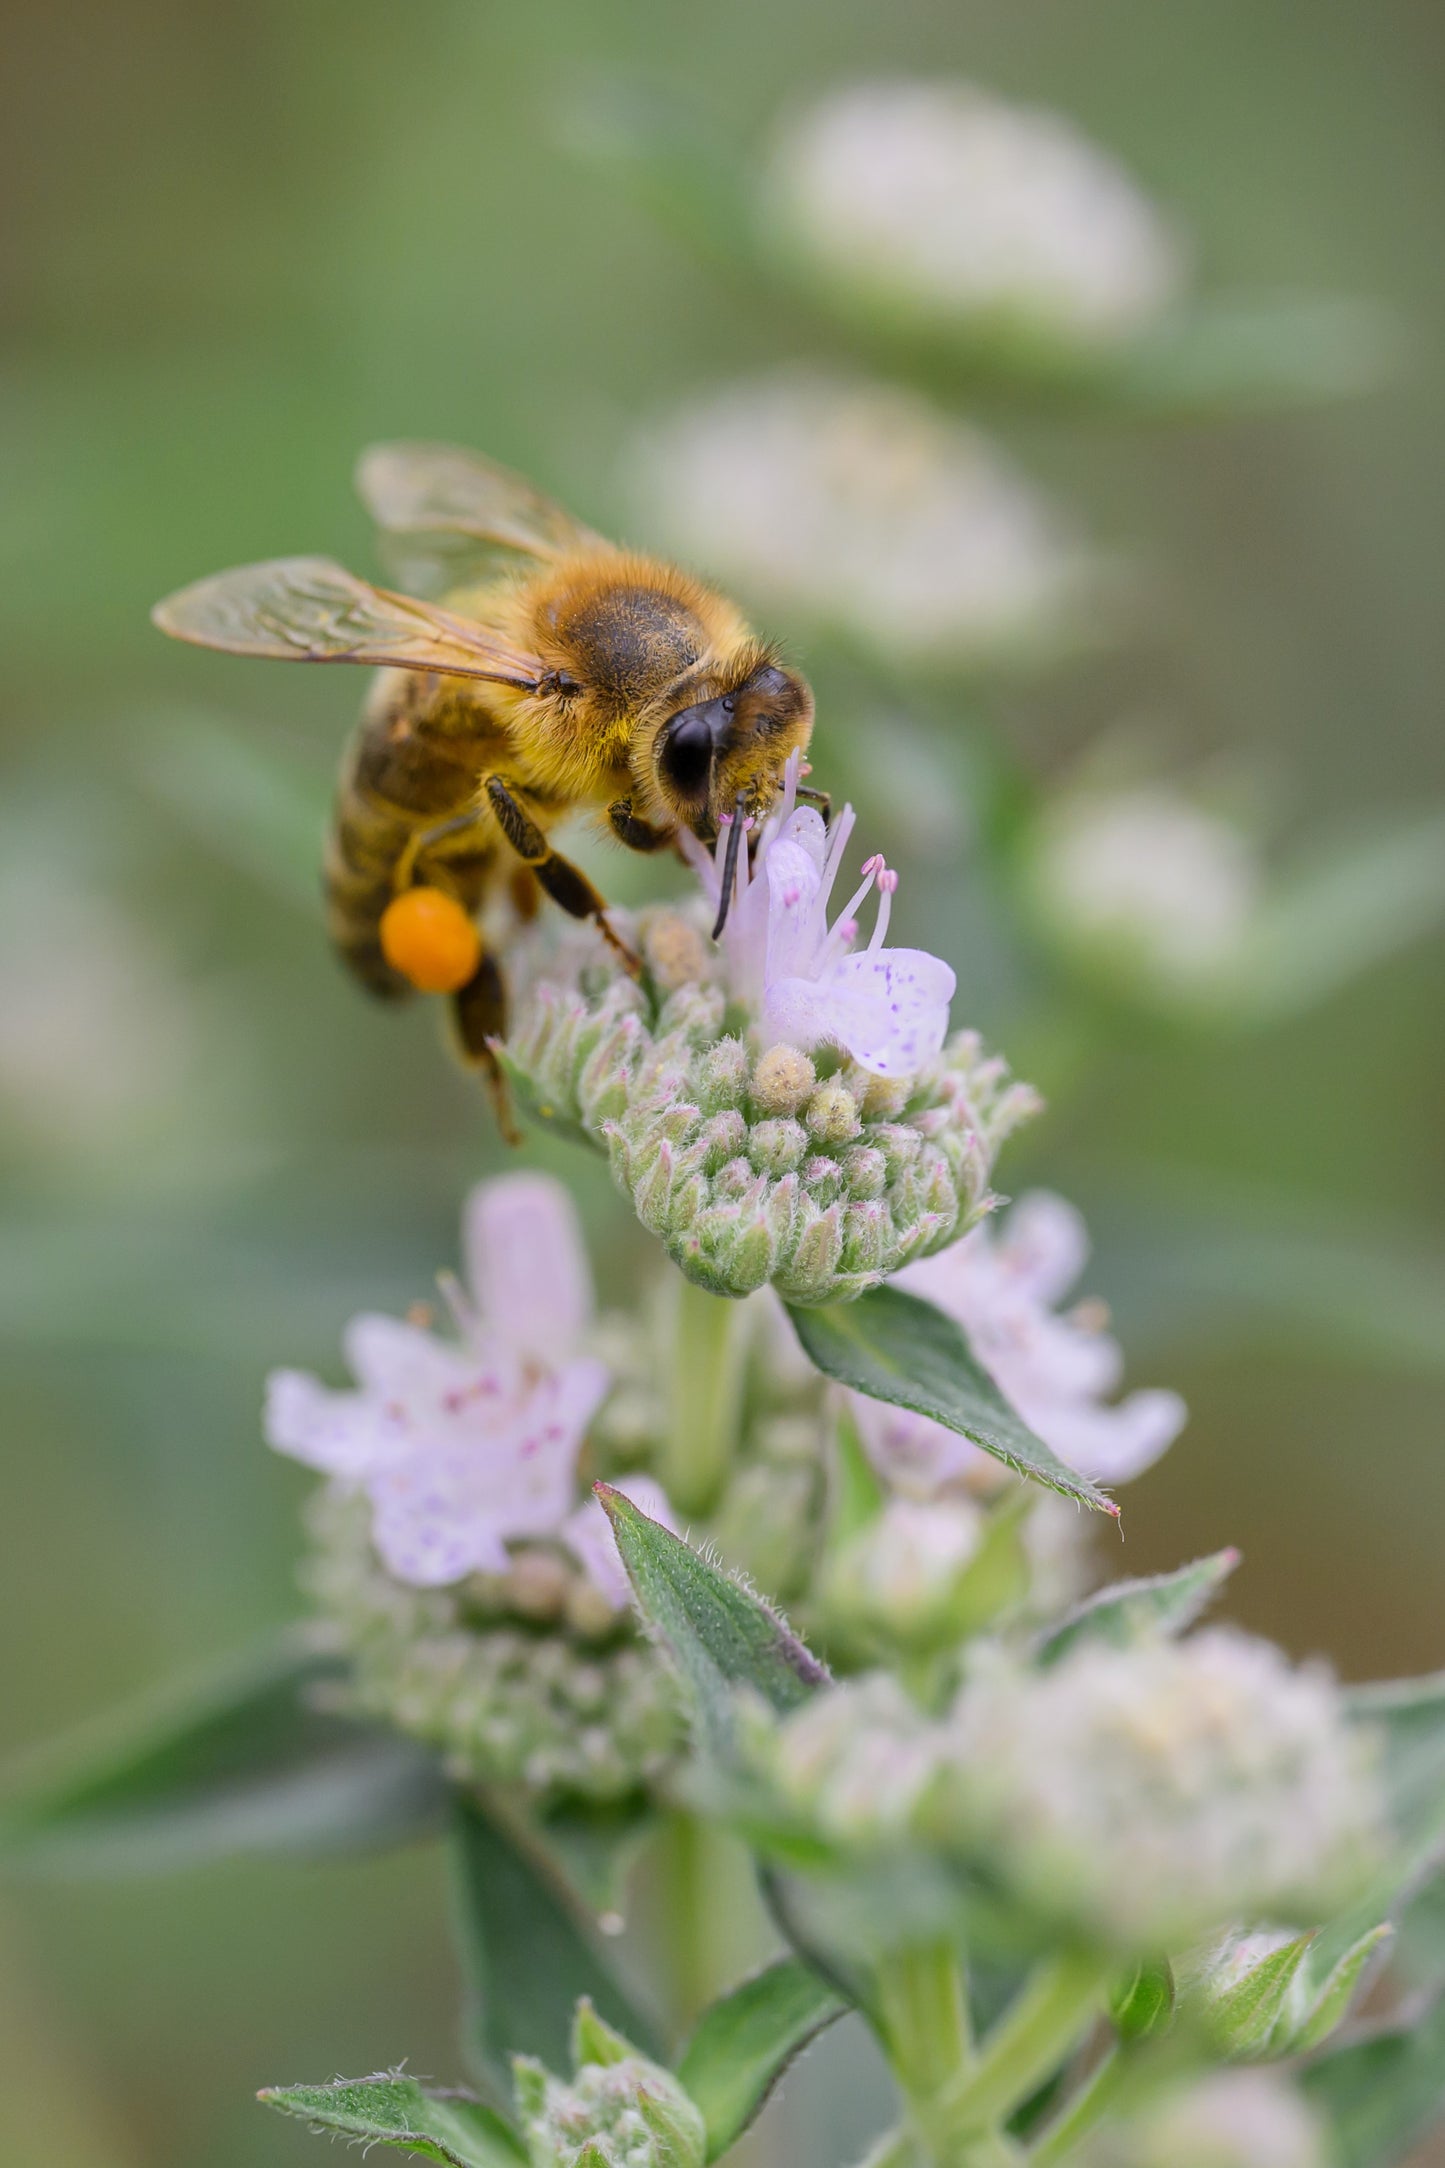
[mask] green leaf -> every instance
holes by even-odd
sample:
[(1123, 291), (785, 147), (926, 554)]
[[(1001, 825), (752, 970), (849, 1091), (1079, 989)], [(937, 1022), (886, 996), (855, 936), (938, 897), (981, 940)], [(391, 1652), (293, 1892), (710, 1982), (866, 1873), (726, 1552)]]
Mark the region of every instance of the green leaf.
[(257, 2097), (265, 2104), (309, 2123), (320, 2132), (339, 2133), (369, 2144), (394, 2146), (453, 2168), (515, 2168), (527, 2159), (525, 2150), (504, 2119), (484, 2103), (463, 2092), (427, 2090), (415, 2080), (399, 2076), (380, 2076), (359, 2080), (337, 2080), (325, 2085), (266, 2088)]
[(1309, 1969), (1311, 1993), (1322, 1994), (1333, 1971), (1361, 1940), (1406, 1909), (1445, 1845), (1445, 1673), (1348, 1687), (1343, 1695), (1348, 1716), (1382, 1744), (1381, 1771), (1393, 1843), (1386, 1862), (1354, 1905), (1327, 1924), (1317, 1940)]
[(754, 2120), (776, 2083), (803, 2048), (849, 2007), (834, 1990), (798, 1961), (784, 1957), (738, 1987), (705, 2011), (678, 2064), (678, 2077), (702, 2112), (707, 2129), (709, 2162), (724, 2153)]
[(865, 1451), (855, 1424), (845, 1411), (836, 1422), (829, 1538), (830, 1547), (837, 1549), (874, 1521), (882, 1510), (887, 1494)]
[(1327, 2051), (1301, 2074), (1300, 2083), (1308, 2099), (1326, 2120), (1333, 2137), (1338, 2168), (1386, 2168), (1402, 2159), (1445, 2111), (1445, 2000), (1444, 1996), (1414, 2016), (1414, 2022), (1390, 2026)]
[(1302, 2022), (1278, 2043), (1280, 2052), (1306, 2053), (1321, 2045), (1344, 2019), (1371, 1963), (1393, 1937), (1395, 1929), (1383, 1922), (1360, 1937), (1332, 1968)]
[(795, 1708), (829, 1678), (826, 1669), (762, 1600), (643, 1513), (622, 1493), (599, 1483), (596, 1492), (609, 1515), (639, 1609), (675, 1665), (700, 1740), (714, 1753), (725, 1759), (732, 1742), (735, 1690), (749, 1686), (780, 1714)]
[(1306, 1933), (1265, 1954), (1226, 1989), (1207, 1997), (1206, 2015), (1209, 2029), (1221, 2053), (1230, 2059), (1248, 2059), (1267, 2052), (1282, 2021), (1286, 2018), (1296, 1980), (1314, 1936)]
[(459, 1798), (455, 1812), (455, 1913), (470, 2001), (467, 2029), (483, 2069), (495, 2080), (506, 2080), (512, 2055), (534, 2055), (554, 2071), (568, 2068), (576, 2003), (587, 1996), (601, 2016), (652, 2055), (658, 2053), (656, 2028), (635, 2005), (604, 1954), (592, 1922), (530, 1829), (494, 1802)]
[(1035, 1651), (1038, 1664), (1049, 1667), (1081, 1642), (1098, 1640), (1117, 1647), (1128, 1647), (1155, 1636), (1182, 1634), (1201, 1614), (1239, 1563), (1240, 1552), (1230, 1547), (1165, 1575), (1120, 1581), (1093, 1593), (1042, 1638)]
[(1401, 1844), (1416, 1861), (1430, 1854), (1445, 1834), (1445, 1671), (1423, 1677), (1367, 1684), (1346, 1689), (1346, 1706), (1351, 1719), (1383, 1735), (1384, 1776), (1393, 1829)]
[(47, 1753), (40, 1768), (0, 1806), (0, 1857), (29, 1871), (68, 1875), (112, 1875), (163, 1871), (237, 1853), (289, 1853), (311, 1856), (396, 1842), (444, 1824), (447, 1791), (434, 1757), (400, 1736), (355, 1722), (325, 1705), (346, 1682), (346, 1662), (302, 1629), (190, 1685), (152, 1700)]
[(789, 1314), (805, 1352), (824, 1376), (868, 1396), (928, 1416), (962, 1435), (1019, 1473), (1115, 1517), (1120, 1508), (1093, 1485), (1066, 1467), (1022, 1421), (975, 1358), (962, 1329), (934, 1305), (887, 1285), (868, 1291), (853, 1302), (813, 1308), (789, 1305)]

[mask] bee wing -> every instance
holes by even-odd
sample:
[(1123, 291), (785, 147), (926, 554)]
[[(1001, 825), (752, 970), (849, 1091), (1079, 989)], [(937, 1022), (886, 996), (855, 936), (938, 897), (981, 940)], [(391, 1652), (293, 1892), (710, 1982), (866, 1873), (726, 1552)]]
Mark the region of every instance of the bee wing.
[(272, 560), (227, 571), (187, 587), (158, 604), (151, 615), (159, 629), (180, 640), (237, 654), (307, 662), (343, 662), (431, 670), (532, 687), (546, 672), (540, 659), (511, 648), (482, 626), (426, 603), (370, 585), (328, 559), (304, 557)]
[(395, 442), (371, 446), (360, 458), (356, 478), (359, 495), (379, 527), (390, 537), (461, 537), (549, 562), (570, 553), (607, 547), (605, 540), (519, 476), (477, 454), (458, 447), (420, 442)]

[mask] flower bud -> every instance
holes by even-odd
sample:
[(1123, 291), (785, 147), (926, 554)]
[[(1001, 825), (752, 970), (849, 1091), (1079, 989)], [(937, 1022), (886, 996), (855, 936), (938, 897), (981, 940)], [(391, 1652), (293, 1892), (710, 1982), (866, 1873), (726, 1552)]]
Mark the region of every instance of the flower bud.
[(893, 1500), (834, 1556), (825, 1570), (820, 1596), (830, 1633), (856, 1645), (921, 1650), (945, 1646), (957, 1639), (956, 1620), (969, 1569), (979, 1549), (986, 1520), (980, 1508), (961, 1498), (928, 1506)]
[(816, 1084), (816, 1069), (809, 1056), (786, 1044), (778, 1044), (760, 1056), (754, 1067), (751, 1084), (751, 1098), (762, 1113), (776, 1115), (794, 1115), (813, 1092)]
[(620, 1799), (659, 1778), (681, 1745), (681, 1723), (671, 1678), (661, 1660), (584, 1571), (570, 1567), (559, 1553), (531, 1546), (516, 1552), (505, 1575), (476, 1576), (451, 1588), (411, 1588), (385, 1572), (371, 1547), (365, 1499), (327, 1487), (307, 1508), (312, 1550), (305, 1572), (306, 1584), (351, 1657), (350, 1704), (357, 1714), (387, 1721), (436, 1748), (456, 1782), (520, 1785), (549, 1799)]
[(569, 2084), (557, 2079), (531, 2058), (517, 2058), (514, 2064), (516, 2105), (533, 2168), (705, 2168), (706, 2130), (701, 2112), (673, 2075), (638, 2052), (585, 2002), (579, 2004), (573, 2031), (574, 2076)]

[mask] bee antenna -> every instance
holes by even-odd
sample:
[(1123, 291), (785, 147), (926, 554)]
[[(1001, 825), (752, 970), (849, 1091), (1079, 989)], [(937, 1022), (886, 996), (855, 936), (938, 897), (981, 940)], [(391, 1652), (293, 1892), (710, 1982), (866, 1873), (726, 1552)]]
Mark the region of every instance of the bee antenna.
[(740, 791), (737, 796), (736, 804), (727, 842), (717, 917), (712, 930), (712, 939), (718, 941), (726, 925), (735, 884), (738, 855), (745, 824), (745, 794)]

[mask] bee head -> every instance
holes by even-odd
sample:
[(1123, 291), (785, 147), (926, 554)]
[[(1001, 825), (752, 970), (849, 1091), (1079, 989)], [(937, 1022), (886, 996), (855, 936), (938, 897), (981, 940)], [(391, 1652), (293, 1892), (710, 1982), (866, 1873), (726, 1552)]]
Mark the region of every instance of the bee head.
[(708, 842), (715, 838), (723, 815), (733, 815), (741, 799), (746, 814), (765, 815), (781, 787), (784, 767), (792, 751), (807, 748), (813, 721), (813, 695), (803, 678), (775, 663), (766, 660), (750, 670), (739, 684), (672, 711), (652, 740), (651, 761), (655, 786), (674, 819)]

